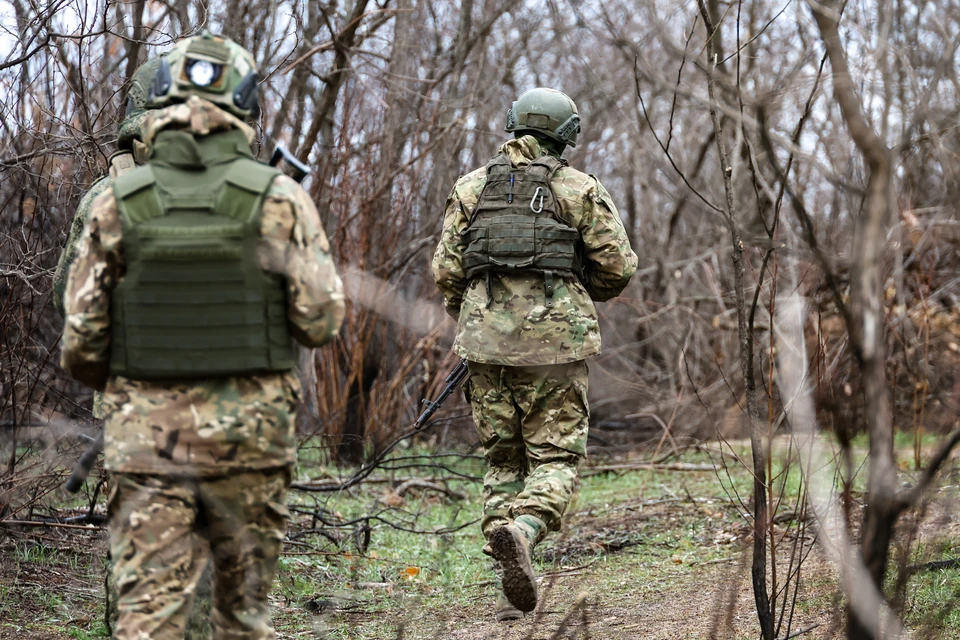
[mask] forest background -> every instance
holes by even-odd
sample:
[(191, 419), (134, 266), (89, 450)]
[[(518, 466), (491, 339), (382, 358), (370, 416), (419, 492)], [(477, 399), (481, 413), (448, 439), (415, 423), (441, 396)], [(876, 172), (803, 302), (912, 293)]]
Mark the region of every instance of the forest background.
[[(952, 0), (871, 2), (612, 1), (405, 0), (312, 2), (160, 0), (126, 2), (5, 0), (0, 5), (0, 434), (4, 448), (0, 523), (26, 520), (55, 501), (84, 434), (95, 433), (88, 393), (57, 368), (61, 319), (51, 304), (50, 279), (80, 196), (104, 171), (115, 144), (126, 84), (137, 65), (204, 27), (229, 36), (254, 53), (263, 75), (258, 151), (264, 160), (280, 142), (315, 170), (304, 186), (316, 202), (348, 291), (348, 317), (335, 344), (299, 357), (306, 391), (299, 424), (304, 450), (318, 451), (318, 465), (369, 465), (409, 428), (424, 397), (434, 397), (456, 360), (449, 350), (454, 330), (429, 275), (429, 258), (438, 239), (444, 202), (456, 177), (487, 162), (503, 139), (506, 110), (520, 92), (536, 86), (558, 87), (577, 101), (584, 125), (578, 146), (566, 153), (571, 165), (598, 176), (614, 197), (641, 263), (625, 295), (601, 307), (605, 351), (591, 363), (592, 450), (660, 464), (706, 442), (718, 443), (716, 465), (742, 467), (751, 480), (740, 506), (751, 528), (745, 537), (759, 634), (770, 640), (781, 630), (775, 607), (799, 570), (777, 581), (778, 540), (801, 540), (791, 553), (820, 541), (838, 569), (853, 638), (899, 624), (885, 612), (856, 622), (859, 597), (881, 612), (902, 611), (901, 584), (885, 585), (897, 539), (914, 549), (917, 538), (897, 522), (927, 508), (937, 470), (950, 462), (958, 411), (960, 137), (959, 3)], [(461, 451), (474, 437), (458, 398), (419, 441), (431, 451)], [(908, 435), (906, 462), (894, 444), (896, 430)], [(852, 587), (859, 575), (877, 588), (861, 595)], [(818, 493), (812, 468), (829, 478)], [(789, 503), (794, 518), (777, 522)]]

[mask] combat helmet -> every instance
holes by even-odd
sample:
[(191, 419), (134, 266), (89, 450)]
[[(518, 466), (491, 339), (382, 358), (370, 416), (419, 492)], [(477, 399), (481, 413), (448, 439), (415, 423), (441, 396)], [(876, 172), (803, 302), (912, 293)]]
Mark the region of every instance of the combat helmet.
[(132, 77), (128, 88), (125, 107), (124, 119), (120, 126), (118, 134), (118, 148), (123, 149), (130, 149), (134, 147), (134, 140), (142, 140), (142, 126), (149, 111), (147, 104), (150, 88), (154, 77), (160, 65), (160, 58), (152, 58), (137, 68)]
[(259, 114), (258, 72), (252, 54), (230, 39), (206, 32), (182, 40), (159, 58), (159, 66), (153, 78), (146, 104), (147, 108), (157, 108), (184, 101), (193, 94), (208, 101), (241, 118), (256, 118)]
[(522, 93), (508, 111), (505, 131), (510, 132), (518, 132), (529, 131), (538, 132), (571, 147), (576, 147), (577, 137), (580, 131), (580, 120), (576, 104), (565, 93), (549, 88), (535, 88)]

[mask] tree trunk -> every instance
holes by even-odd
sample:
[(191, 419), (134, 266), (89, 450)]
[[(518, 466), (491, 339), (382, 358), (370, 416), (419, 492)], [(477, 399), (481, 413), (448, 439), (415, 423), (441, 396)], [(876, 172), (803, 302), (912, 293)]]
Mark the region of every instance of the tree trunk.
[[(701, 16), (704, 21), (707, 34), (709, 111), (712, 120), (726, 199), (724, 213), (733, 244), (734, 289), (738, 323), (738, 337), (741, 371), (746, 387), (745, 395), (750, 434), (753, 468), (753, 549), (751, 571), (756, 610), (763, 640), (773, 640), (775, 635), (773, 609), (767, 584), (767, 540), (768, 512), (766, 447), (760, 435), (760, 420), (756, 384), (753, 346), (744, 291), (744, 245), (734, 196), (733, 171), (730, 165), (719, 108), (719, 95), (716, 77), (722, 49), (720, 32), (714, 17), (702, 0), (698, 0)], [(710, 7), (716, 10), (716, 1)]]
[[(886, 243), (886, 232), (890, 219), (889, 195), (892, 177), (889, 150), (864, 117), (861, 102), (853, 86), (838, 29), (839, 6), (835, 1), (811, 6), (831, 65), (834, 93), (847, 127), (869, 170), (865, 201), (854, 228), (853, 264), (851, 270), (851, 341), (862, 374), (864, 419), (869, 435), (869, 465), (867, 501), (862, 529), (861, 557), (874, 585), (881, 594), (896, 520), (901, 510), (896, 492), (897, 474), (893, 451), (893, 425), (891, 401), (886, 376), (885, 330), (884, 313), (881, 301), (882, 289), (880, 253)], [(870, 628), (856, 611), (848, 608), (848, 637), (853, 640), (871, 640), (881, 633), (880, 628)]]

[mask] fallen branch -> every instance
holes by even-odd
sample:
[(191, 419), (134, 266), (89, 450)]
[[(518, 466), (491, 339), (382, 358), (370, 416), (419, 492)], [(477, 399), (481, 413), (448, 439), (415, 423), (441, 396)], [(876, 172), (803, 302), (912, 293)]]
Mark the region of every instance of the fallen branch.
[(102, 526), (91, 525), (69, 524), (57, 522), (36, 521), (28, 520), (2, 520), (0, 525), (5, 526), (27, 526), (52, 528), (79, 529), (92, 531), (105, 530)]
[(600, 465), (590, 468), (588, 472), (581, 474), (583, 478), (601, 474), (618, 471), (637, 471), (650, 470), (673, 471), (698, 472), (716, 472), (717, 468), (711, 464), (685, 463), (626, 463), (622, 464)]
[(565, 577), (573, 575), (578, 575), (595, 564), (599, 559), (598, 557), (590, 562), (579, 566), (564, 568), (556, 571), (546, 572), (537, 579), (541, 580), (548, 577)]
[(550, 638), (550, 640), (558, 640), (566, 636), (567, 629), (577, 614), (585, 612), (588, 604), (588, 593), (583, 590), (577, 597), (573, 605), (570, 609), (565, 617), (561, 621), (557, 629)]
[(808, 633), (819, 627), (819, 622), (808, 627), (789, 634), (780, 640), (790, 640), (791, 638), (795, 638)]
[(960, 568), (960, 558), (953, 558), (950, 559), (934, 561), (918, 564), (912, 564), (907, 567), (907, 571), (912, 574), (924, 571), (930, 571)]
[(416, 488), (433, 491), (444, 494), (451, 498), (463, 500), (468, 496), (464, 492), (448, 488), (440, 484), (417, 478), (412, 478), (401, 483), (393, 492), (398, 496), (402, 496), (410, 490)]

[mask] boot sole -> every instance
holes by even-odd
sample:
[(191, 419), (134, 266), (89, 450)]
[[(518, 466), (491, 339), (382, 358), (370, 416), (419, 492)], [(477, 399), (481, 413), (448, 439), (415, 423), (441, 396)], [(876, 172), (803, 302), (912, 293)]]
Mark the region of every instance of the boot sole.
[(507, 610), (496, 612), (496, 620), (499, 622), (506, 622), (515, 621), (523, 618), (525, 614), (518, 609), (509, 609)]
[(524, 613), (535, 610), (537, 603), (537, 592), (536, 579), (526, 547), (518, 537), (522, 534), (507, 527), (501, 527), (491, 533), (490, 544), (495, 558), (500, 562), (503, 570), (502, 584), (504, 593), (511, 604)]

